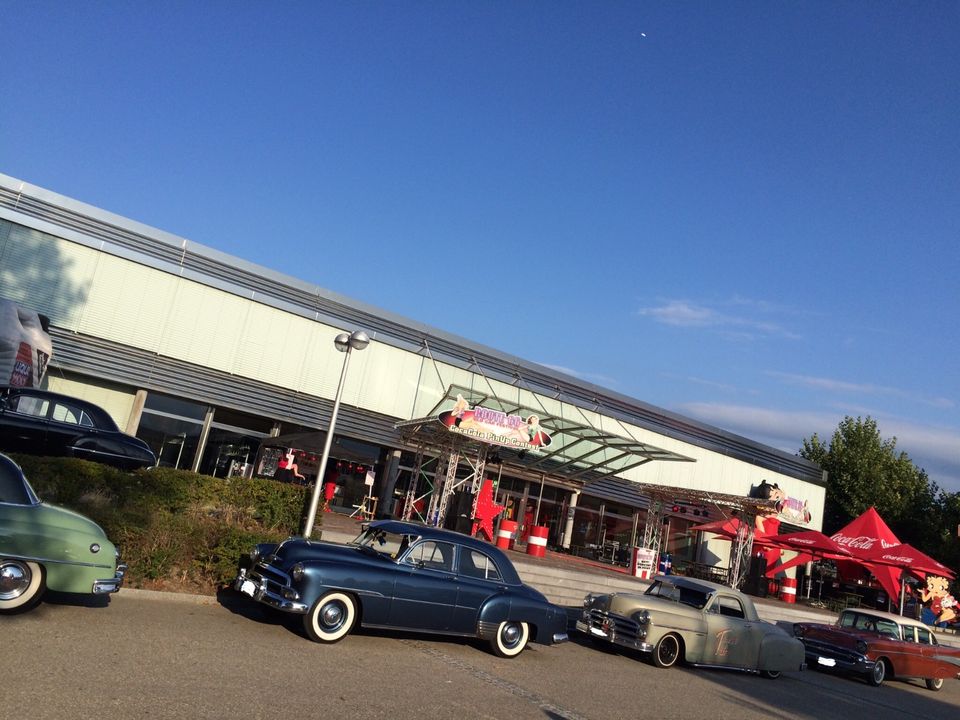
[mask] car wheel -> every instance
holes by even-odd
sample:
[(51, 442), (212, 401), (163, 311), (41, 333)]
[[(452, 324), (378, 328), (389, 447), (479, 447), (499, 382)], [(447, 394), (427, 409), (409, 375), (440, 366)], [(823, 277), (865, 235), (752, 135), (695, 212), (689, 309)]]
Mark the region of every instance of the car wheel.
[(16, 610), (25, 610), (37, 603), (42, 595), (43, 587), (43, 572), (41, 566), (36, 563), (14, 559), (0, 558), (0, 612), (10, 612)]
[(518, 656), (526, 646), (529, 639), (529, 625), (525, 622), (505, 621), (499, 624), (495, 637), (490, 642), (493, 653), (500, 657), (509, 658)]
[(886, 675), (886, 662), (882, 659), (878, 659), (872, 670), (867, 677), (868, 682), (871, 686), (878, 687), (883, 683)]
[(349, 595), (342, 592), (330, 592), (318, 599), (304, 617), (304, 627), (309, 638), (315, 642), (330, 643), (337, 642), (349, 633), (353, 626), (357, 615), (356, 601)]
[(680, 658), (680, 647), (679, 640), (676, 635), (669, 634), (662, 637), (657, 643), (654, 649), (652, 657), (653, 663), (657, 668), (668, 668), (673, 666)]
[(781, 677), (782, 673), (781, 671), (761, 671), (760, 673), (762, 677), (769, 679), (777, 679)]
[(938, 691), (942, 689), (944, 682), (944, 678), (929, 678), (925, 680), (926, 687), (930, 690), (934, 691)]

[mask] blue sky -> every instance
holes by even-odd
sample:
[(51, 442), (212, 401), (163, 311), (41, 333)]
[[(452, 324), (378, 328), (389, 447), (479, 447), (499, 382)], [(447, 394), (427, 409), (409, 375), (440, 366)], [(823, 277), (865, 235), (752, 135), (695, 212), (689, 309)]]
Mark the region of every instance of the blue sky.
[(828, 438), (844, 415), (868, 416), (944, 488), (960, 492), (960, 340), (956, 315), (960, 302), (960, 6), (955, 2), (217, 2), (0, 2), (5, 27), (0, 80), (0, 172), (57, 192), (728, 430), (794, 453), (814, 431)]

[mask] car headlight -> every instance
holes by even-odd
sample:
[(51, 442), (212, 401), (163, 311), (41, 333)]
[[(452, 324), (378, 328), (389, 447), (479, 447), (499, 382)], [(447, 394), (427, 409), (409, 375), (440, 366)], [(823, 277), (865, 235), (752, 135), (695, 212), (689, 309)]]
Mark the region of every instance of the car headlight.
[(290, 568), (290, 574), (291, 578), (295, 581), (300, 581), (304, 574), (304, 567), (302, 563), (297, 563)]
[(867, 653), (867, 646), (865, 642), (861, 640), (857, 640), (856, 649), (858, 653), (863, 654)]
[(637, 622), (641, 625), (645, 625), (649, 624), (650, 620), (650, 616), (649, 611), (645, 609), (638, 614), (637, 618)]
[(583, 602), (583, 606), (585, 607), (589, 607), (593, 602), (594, 596), (591, 594), (587, 594), (584, 598)]
[(260, 551), (258, 547), (254, 547), (250, 552), (250, 559), (253, 564), (255, 564), (259, 561), (261, 556)]
[(92, 544), (91, 544), (89, 549), (91, 553), (96, 554), (100, 552), (101, 548), (100, 544), (98, 543), (94, 543)]

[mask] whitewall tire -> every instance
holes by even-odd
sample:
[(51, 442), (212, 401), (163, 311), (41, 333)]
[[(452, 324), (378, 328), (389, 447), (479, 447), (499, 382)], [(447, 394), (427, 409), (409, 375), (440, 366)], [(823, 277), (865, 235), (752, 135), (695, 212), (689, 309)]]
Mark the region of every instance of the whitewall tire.
[(357, 617), (357, 609), (356, 602), (352, 596), (343, 592), (335, 591), (326, 594), (317, 600), (304, 617), (304, 627), (309, 638), (315, 642), (330, 643), (337, 642), (347, 635), (352, 629)]
[(490, 642), (493, 651), (497, 656), (507, 658), (515, 657), (521, 653), (528, 643), (529, 637), (529, 625), (525, 622), (505, 621), (500, 623), (495, 636)]
[(43, 592), (43, 569), (36, 563), (16, 559), (0, 558), (0, 612), (8, 612), (24, 610), (38, 602)]

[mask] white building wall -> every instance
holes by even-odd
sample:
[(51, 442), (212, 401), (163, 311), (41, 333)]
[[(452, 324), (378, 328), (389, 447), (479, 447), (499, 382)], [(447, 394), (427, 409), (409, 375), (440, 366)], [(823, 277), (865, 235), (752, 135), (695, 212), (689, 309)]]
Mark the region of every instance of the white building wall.
[[(55, 276), (37, 273), (0, 286), (0, 294), (29, 307), (42, 306), (56, 326), (327, 399), (334, 398), (344, 358), (334, 347), (333, 338), (343, 330), (180, 276), (175, 268), (162, 270), (62, 238), (13, 224), (0, 251), (0, 278), (19, 267), (42, 267), (44, 263), (59, 269)], [(488, 392), (526, 407), (691, 457), (697, 462), (652, 462), (622, 473), (627, 480), (742, 495), (764, 480), (778, 484), (787, 495), (807, 502), (814, 529), (822, 526), (824, 489), (621, 421), (617, 419), (441, 362), (420, 354), (375, 341), (364, 352), (354, 352), (342, 398), (347, 404), (400, 419), (420, 418), (433, 410), (451, 384)], [(112, 406), (120, 426), (125, 418), (117, 398), (101, 397), (98, 403)]]

